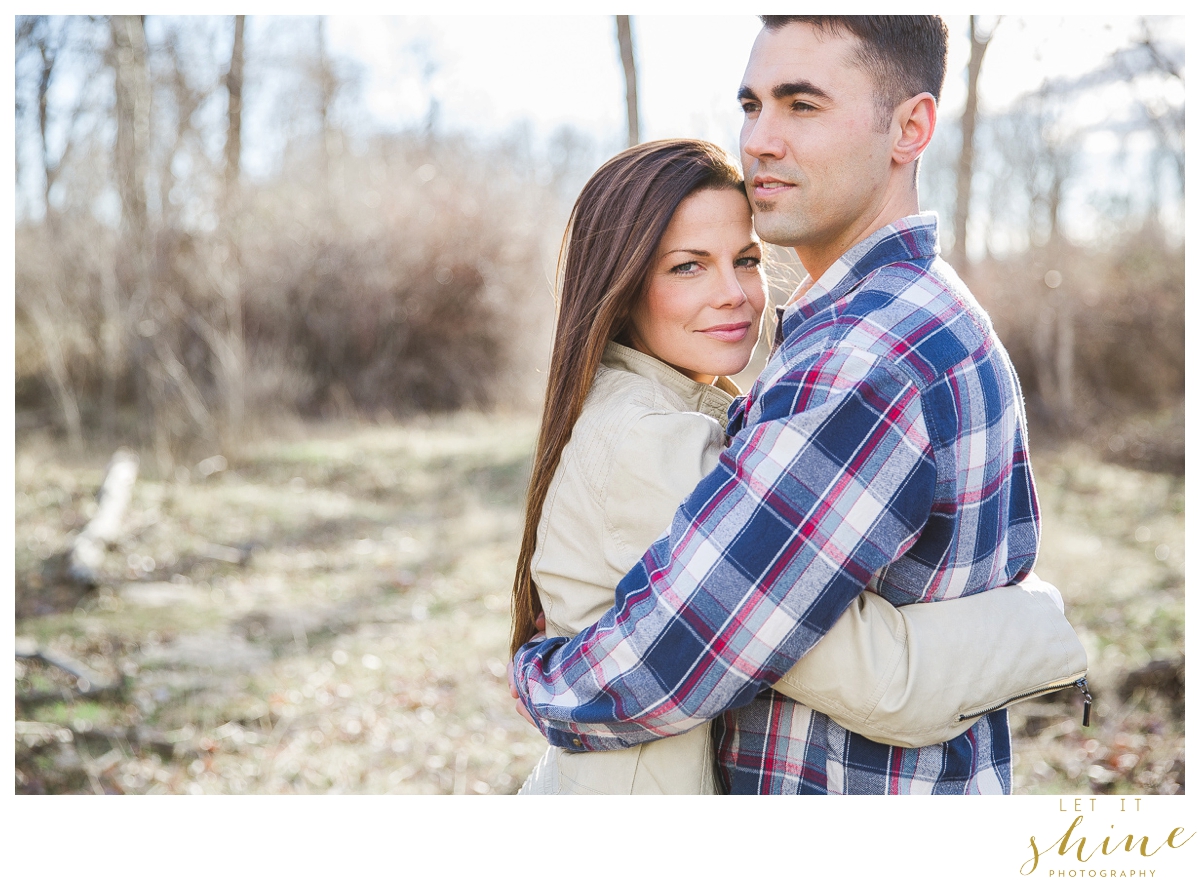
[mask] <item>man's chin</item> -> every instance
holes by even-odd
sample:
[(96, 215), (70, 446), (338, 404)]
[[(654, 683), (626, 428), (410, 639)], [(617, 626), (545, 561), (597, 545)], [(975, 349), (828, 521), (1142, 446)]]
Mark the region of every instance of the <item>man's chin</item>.
[(754, 227), (759, 237), (764, 241), (774, 245), (785, 247), (794, 247), (802, 240), (795, 225), (787, 222), (787, 218), (778, 212), (768, 209), (754, 214)]

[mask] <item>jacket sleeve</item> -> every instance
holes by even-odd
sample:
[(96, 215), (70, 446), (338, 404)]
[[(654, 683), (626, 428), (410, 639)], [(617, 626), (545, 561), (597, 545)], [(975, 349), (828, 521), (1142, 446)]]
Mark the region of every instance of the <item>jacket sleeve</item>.
[(971, 727), (982, 712), (1070, 685), (1087, 674), (1087, 657), (1080, 640), (1045, 585), (1031, 574), (1020, 584), (941, 602), (911, 604), (898, 609), (874, 593), (862, 592), (819, 643), (773, 685), (775, 690), (827, 715), (839, 725), (878, 742), (905, 747), (919, 747), (952, 739)]

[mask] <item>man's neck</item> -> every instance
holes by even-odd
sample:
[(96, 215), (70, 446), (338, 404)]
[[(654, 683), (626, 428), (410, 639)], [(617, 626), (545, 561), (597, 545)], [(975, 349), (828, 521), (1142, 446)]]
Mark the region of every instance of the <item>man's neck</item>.
[(814, 283), (844, 254), (856, 245), (881, 229), (920, 211), (919, 200), (915, 187), (909, 187), (886, 199), (877, 211), (865, 214), (858, 223), (853, 224), (835, 240), (825, 243), (794, 247), (795, 253)]

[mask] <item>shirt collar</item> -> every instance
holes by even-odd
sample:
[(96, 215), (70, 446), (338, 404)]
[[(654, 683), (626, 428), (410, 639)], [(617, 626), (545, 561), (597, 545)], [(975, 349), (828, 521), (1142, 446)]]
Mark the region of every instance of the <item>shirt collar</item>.
[(932, 260), (939, 252), (937, 212), (923, 212), (906, 217), (880, 229), (852, 247), (829, 267), (815, 283), (806, 277), (798, 289), (811, 285), (798, 300), (785, 310), (784, 320), (789, 320), (796, 315), (805, 321), (848, 293), (869, 274), (886, 265), (899, 262)]
[(715, 418), (724, 427), (726, 423), (728, 407), (741, 390), (727, 377), (718, 377), (715, 385), (706, 385), (693, 380), (656, 358), (615, 342), (610, 341), (607, 345), (601, 363), (611, 368), (624, 370), (652, 380), (666, 387), (679, 396), (690, 409)]

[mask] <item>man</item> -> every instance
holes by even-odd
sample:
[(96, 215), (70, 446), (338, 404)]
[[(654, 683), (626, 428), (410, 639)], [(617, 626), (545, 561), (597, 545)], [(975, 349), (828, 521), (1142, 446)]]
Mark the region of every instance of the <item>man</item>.
[(671, 528), (619, 584), (616, 607), (573, 640), (552, 639), (523, 647), (514, 659), (513, 686), (549, 742), (570, 749), (616, 748), (674, 733), (720, 713), (718, 759), (730, 793), (999, 793), (1011, 790), (1009, 738), (1005, 711), (985, 712), (968, 732), (938, 745), (903, 750), (872, 742), (768, 688), (812, 647), (864, 588), (899, 605), (969, 595), (1021, 579), (1032, 568), (1038, 544), (1038, 519), (1020, 397), (1014, 372), (983, 311), (937, 252), (936, 217), (918, 214), (916, 163), (933, 134), (945, 67), (946, 29), (939, 17), (790, 17), (764, 17), (739, 94), (745, 117), (740, 141), (747, 185), (761, 238), (794, 248), (809, 275), (783, 312), (773, 357), (748, 395), (732, 412), (729, 450), (678, 511)]

